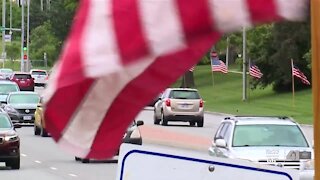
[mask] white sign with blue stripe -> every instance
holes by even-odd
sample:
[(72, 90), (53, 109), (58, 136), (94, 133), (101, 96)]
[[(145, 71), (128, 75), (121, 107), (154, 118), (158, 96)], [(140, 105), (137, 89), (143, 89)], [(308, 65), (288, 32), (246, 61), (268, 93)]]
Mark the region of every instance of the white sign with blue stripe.
[(197, 152), (179, 149), (165, 148), (159, 148), (159, 146), (142, 146), (127, 144), (123, 144), (121, 147), (118, 164), (117, 180), (220, 180), (233, 180), (238, 179), (249, 180), (253, 179), (266, 180), (299, 180), (299, 175), (297, 170), (293, 170), (277, 167), (260, 165), (258, 164), (243, 160), (221, 158), (217, 158)]

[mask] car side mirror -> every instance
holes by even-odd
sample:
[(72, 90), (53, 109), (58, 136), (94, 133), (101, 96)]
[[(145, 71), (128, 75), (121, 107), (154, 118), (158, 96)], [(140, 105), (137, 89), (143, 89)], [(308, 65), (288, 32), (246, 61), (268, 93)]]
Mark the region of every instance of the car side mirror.
[(38, 106), (36, 107), (40, 107), (44, 106), (40, 103), (36, 105)]
[(15, 125), (14, 123), (14, 128), (21, 128), (21, 124), (16, 123)]
[(137, 121), (137, 126), (139, 126), (144, 125), (144, 121), (140, 120)]
[(227, 148), (227, 145), (225, 140), (223, 139), (217, 139), (215, 143), (216, 147), (225, 148)]

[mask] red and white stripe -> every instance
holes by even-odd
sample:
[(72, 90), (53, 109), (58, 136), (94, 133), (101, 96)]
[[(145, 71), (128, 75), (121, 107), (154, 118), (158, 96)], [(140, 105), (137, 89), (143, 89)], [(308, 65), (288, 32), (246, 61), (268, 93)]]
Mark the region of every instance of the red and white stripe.
[(129, 124), (142, 108), (146, 104), (162, 90), (174, 81), (199, 60), (204, 53), (218, 40), (221, 34), (237, 30), (244, 26), (250, 26), (254, 24), (284, 19), (291, 20), (300, 20), (305, 15), (308, 4), (306, 0), (186, 0), (81, 0), (77, 14), (72, 28), (59, 61), (50, 79), (45, 98), (46, 104), (45, 116), (47, 129), (60, 146), (77, 156), (91, 158), (104, 158), (112, 156), (117, 150), (121, 142), (122, 135)]
[(263, 76), (263, 72), (262, 74), (260, 70), (258, 67), (259, 66), (253, 65), (251, 65), (249, 69), (249, 73), (251, 76), (256, 78), (259, 79)]

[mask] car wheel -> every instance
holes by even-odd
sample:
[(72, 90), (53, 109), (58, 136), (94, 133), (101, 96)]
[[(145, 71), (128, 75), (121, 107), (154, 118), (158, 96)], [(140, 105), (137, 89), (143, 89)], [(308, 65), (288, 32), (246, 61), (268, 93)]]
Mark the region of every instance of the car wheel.
[(75, 155), (75, 161), (80, 161), (83, 160), (79, 157), (76, 157)]
[(190, 123), (190, 126), (195, 126), (196, 124), (197, 123), (192, 121), (188, 123)]
[(163, 112), (161, 114), (161, 125), (166, 126), (168, 125), (168, 121)]
[(6, 166), (10, 166), (12, 170), (13, 169), (20, 169), (20, 156), (16, 158), (11, 160), (8, 162), (6, 162)]
[(41, 137), (48, 137), (48, 134), (46, 130), (44, 129), (46, 128), (41, 128), (41, 132), (40, 133)]
[(80, 160), (82, 161), (80, 162), (85, 163), (89, 163), (89, 159), (84, 159), (86, 158)]
[(160, 121), (162, 120), (158, 119), (157, 120), (156, 114), (154, 111), (154, 124), (156, 125), (160, 124)]
[(201, 120), (197, 122), (197, 126), (199, 127), (203, 127), (204, 121), (202, 118)]
[(40, 135), (40, 130), (35, 124), (34, 127), (34, 135)]

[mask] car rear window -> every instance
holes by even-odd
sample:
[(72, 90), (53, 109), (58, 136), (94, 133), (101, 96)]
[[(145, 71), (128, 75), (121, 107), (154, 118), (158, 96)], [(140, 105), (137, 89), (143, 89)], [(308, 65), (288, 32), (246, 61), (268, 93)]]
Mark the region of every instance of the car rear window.
[(18, 79), (31, 79), (32, 78), (30, 74), (15, 74), (14, 77)]
[(32, 73), (30, 74), (35, 75), (46, 75), (48, 74), (44, 71), (32, 71)]
[(11, 128), (11, 126), (12, 126), (8, 117), (4, 115), (0, 115), (0, 128)]
[(175, 90), (171, 91), (171, 92), (169, 96), (169, 98), (176, 99), (200, 99), (200, 96), (197, 91), (180, 90), (179, 90)]

